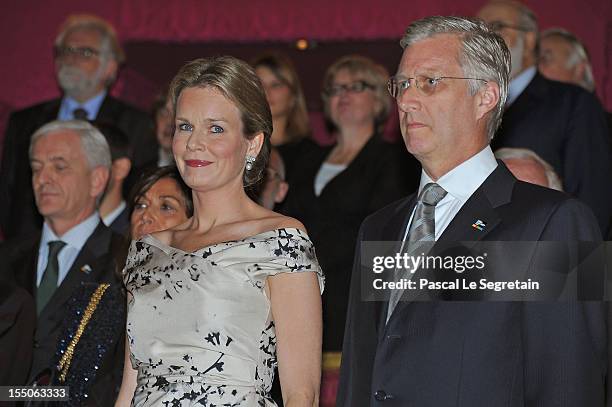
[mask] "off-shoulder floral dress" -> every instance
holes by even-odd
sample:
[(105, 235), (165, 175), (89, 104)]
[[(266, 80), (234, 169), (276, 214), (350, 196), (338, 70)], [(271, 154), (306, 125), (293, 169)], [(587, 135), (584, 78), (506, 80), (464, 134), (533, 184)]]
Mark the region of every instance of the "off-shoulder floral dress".
[(276, 338), (269, 300), (265, 292), (266, 278), (281, 273), (315, 272), (323, 290), (323, 275), (316, 258), (313, 244), (304, 232), (293, 228), (285, 228), (261, 233), (241, 240), (210, 245), (190, 253), (166, 245), (149, 235), (132, 243), (124, 272), (124, 282), (133, 299), (128, 304), (127, 330), (132, 365), (138, 372), (137, 386), (132, 406), (263, 406), (270, 407), (276, 405), (269, 395), (276, 364)]

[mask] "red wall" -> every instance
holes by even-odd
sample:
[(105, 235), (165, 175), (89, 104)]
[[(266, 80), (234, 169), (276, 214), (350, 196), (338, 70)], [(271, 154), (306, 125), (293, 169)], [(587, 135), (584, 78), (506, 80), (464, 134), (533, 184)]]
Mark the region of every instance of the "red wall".
[[(390, 0), (331, 0), (286, 1), (280, 0), (234, 1), (168, 0), (119, 0), (93, 1), (89, 0), (13, 1), (4, 0), (0, 20), (0, 54), (3, 58), (0, 80), (0, 104), (15, 108), (20, 108), (58, 95), (52, 68), (52, 45), (57, 28), (68, 14), (85, 12), (97, 14), (113, 23), (123, 41), (199, 42), (231, 41), (240, 42), (291, 40), (302, 37), (314, 38), (323, 43), (327, 40), (376, 39), (398, 39), (410, 21), (427, 15), (438, 14), (472, 15), (484, 2), (479, 0), (432, 0), (417, 2)], [(612, 3), (608, 0), (531, 0), (526, 3), (539, 15), (541, 28), (561, 26), (575, 33), (584, 40), (591, 53), (599, 95), (608, 110), (612, 110), (612, 80), (608, 77), (612, 63)], [(113, 90), (114, 94), (128, 96), (130, 86), (139, 86), (139, 76), (128, 70)], [(142, 87), (149, 86), (142, 81)]]

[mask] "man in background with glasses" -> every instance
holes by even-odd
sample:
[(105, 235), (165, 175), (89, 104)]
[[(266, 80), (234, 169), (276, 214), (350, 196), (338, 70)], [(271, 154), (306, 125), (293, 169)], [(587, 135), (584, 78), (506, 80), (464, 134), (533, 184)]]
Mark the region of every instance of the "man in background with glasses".
[(37, 128), (53, 120), (69, 120), (76, 119), (111, 123), (120, 128), (128, 137), (134, 152), (133, 175), (137, 169), (156, 162), (157, 156), (157, 145), (149, 115), (110, 96), (109, 89), (115, 80), (119, 68), (125, 58), (114, 29), (108, 22), (92, 15), (75, 15), (68, 18), (62, 26), (54, 44), (54, 55), (57, 82), (64, 95), (60, 98), (41, 103), (14, 113), (10, 117), (5, 135), (0, 180), (0, 226), (6, 239), (26, 234), (40, 228), (42, 221), (36, 210), (31, 190), (31, 174), (29, 166), (28, 151), (30, 137)]
[(612, 190), (610, 182), (612, 175), (612, 156), (605, 114), (600, 103), (594, 95), (577, 87), (546, 79), (537, 69), (539, 46), (538, 24), (534, 12), (521, 3), (507, 0), (496, 0), (486, 4), (477, 15), (503, 37), (512, 55), (511, 80), (502, 124), (493, 141), (494, 149), (503, 147), (526, 148), (532, 150), (552, 165), (563, 181), (564, 190), (589, 205), (597, 218), (603, 234), (609, 229), (612, 213)]
[[(500, 124), (507, 93), (510, 70), (510, 53), (502, 38), (482, 23), (462, 18), (436, 16), (411, 23), (400, 43), (404, 50), (396, 75), (387, 84), (398, 105), (401, 131), (408, 151), (419, 160), (423, 168), (418, 192), (370, 215), (363, 223), (358, 236), (343, 349), (337, 406), (398, 406), (510, 407), (603, 406), (604, 396), (606, 337), (605, 309), (602, 302), (572, 302), (484, 301), (465, 301), (465, 291), (423, 290), (415, 295), (408, 289), (388, 289), (386, 298), (372, 296), (372, 243), (389, 242), (396, 248), (388, 257), (439, 254), (443, 246), (463, 242), (602, 241), (599, 229), (591, 210), (584, 204), (557, 191), (519, 181), (494, 156), (489, 144)], [(541, 268), (533, 266), (537, 258), (544, 270), (555, 269), (554, 258), (536, 256), (535, 250), (515, 259), (506, 242), (497, 253), (516, 276), (539, 275)], [(413, 277), (392, 266), (386, 271), (387, 281), (414, 280), (431, 276), (431, 270), (418, 269)]]

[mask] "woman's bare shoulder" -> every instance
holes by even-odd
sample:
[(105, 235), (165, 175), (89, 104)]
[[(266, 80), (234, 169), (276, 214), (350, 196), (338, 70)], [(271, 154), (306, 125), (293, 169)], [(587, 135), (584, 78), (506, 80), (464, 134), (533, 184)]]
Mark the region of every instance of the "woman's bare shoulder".
[(274, 230), (278, 229), (291, 228), (298, 229), (304, 232), (307, 232), (305, 226), (298, 220), (294, 218), (286, 216), (273, 212), (271, 212), (271, 215), (261, 220), (265, 226), (262, 225), (262, 228), (268, 230)]

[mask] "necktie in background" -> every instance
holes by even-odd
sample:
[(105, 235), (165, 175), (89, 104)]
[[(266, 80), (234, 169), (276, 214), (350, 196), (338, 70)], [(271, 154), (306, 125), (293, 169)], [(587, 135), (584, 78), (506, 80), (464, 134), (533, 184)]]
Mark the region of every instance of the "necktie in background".
[(47, 265), (44, 271), (40, 284), (38, 288), (36, 297), (37, 311), (37, 315), (39, 315), (52, 296), (54, 292), (57, 288), (59, 267), (58, 259), (58, 255), (61, 250), (66, 244), (64, 241), (52, 241), (48, 243), (49, 247)]
[(82, 108), (79, 107), (79, 108), (73, 110), (73, 115), (74, 119), (81, 120), (88, 120), (88, 115), (86, 110)]
[[(420, 255), (422, 250), (435, 240), (435, 207), (444, 197), (448, 193), (442, 187), (435, 183), (428, 183), (423, 189), (418, 199), (414, 216), (411, 223), (408, 237), (404, 244), (402, 252), (410, 256)], [(390, 294), (387, 316), (387, 322), (405, 290), (393, 289)], [(402, 278), (410, 278), (410, 271), (403, 269), (395, 269), (395, 276), (397, 282)]]

